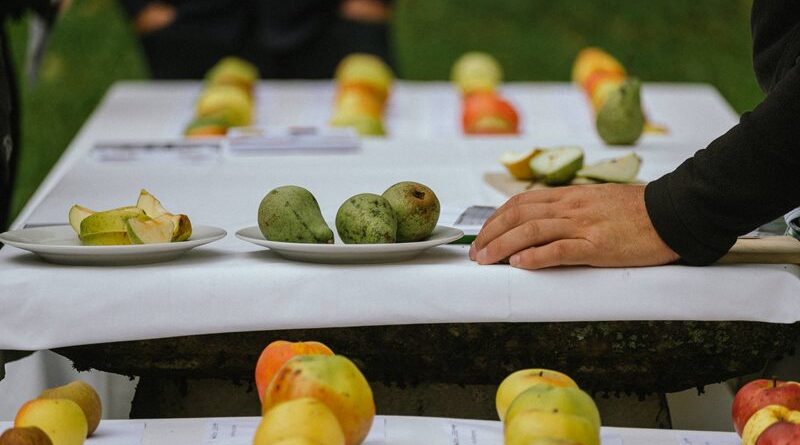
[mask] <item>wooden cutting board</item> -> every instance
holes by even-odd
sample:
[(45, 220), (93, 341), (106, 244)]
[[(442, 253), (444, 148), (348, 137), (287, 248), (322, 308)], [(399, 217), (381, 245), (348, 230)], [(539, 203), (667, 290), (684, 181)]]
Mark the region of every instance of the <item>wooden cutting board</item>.
[[(718, 263), (725, 264), (748, 263), (773, 264), (800, 264), (800, 241), (790, 236), (775, 236), (771, 237), (739, 239), (727, 254), (720, 259)], [(525, 191), (549, 187), (543, 184), (531, 181), (523, 181), (515, 179), (505, 172), (490, 172), (484, 174), (483, 178), (486, 183), (503, 194), (509, 197)]]

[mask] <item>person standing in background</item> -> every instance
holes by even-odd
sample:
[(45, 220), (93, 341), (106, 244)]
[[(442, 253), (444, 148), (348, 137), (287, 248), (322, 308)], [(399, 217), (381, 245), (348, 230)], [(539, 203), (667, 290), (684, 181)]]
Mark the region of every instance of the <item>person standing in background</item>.
[(12, 18), (19, 18), (24, 13), (30, 10), (45, 18), (48, 22), (52, 22), (63, 2), (44, 0), (0, 0), (0, 231), (5, 230), (10, 224), (10, 215), (13, 186), (15, 181), (21, 136), (20, 125), (20, 104), (15, 73), (11, 57), (9, 40), (5, 28), (6, 21)]
[(375, 54), (393, 66), (389, 38), (390, 0), (384, 0), (175, 0), (120, 0), (139, 38), (153, 78), (160, 79), (200, 79), (220, 58), (231, 55), (242, 57), (254, 63), (265, 78), (331, 78), (340, 59), (349, 54), (357, 51)]

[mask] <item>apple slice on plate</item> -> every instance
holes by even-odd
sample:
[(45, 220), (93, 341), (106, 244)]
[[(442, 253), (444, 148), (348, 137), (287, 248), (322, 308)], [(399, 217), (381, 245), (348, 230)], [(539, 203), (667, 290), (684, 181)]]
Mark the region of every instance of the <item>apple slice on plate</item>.
[(638, 174), (641, 164), (641, 159), (635, 152), (628, 155), (599, 162), (599, 163), (584, 167), (577, 172), (577, 176), (603, 182), (626, 183), (633, 182)]
[(531, 159), (530, 166), (536, 178), (541, 179), (546, 185), (560, 185), (565, 184), (572, 180), (583, 165), (583, 158), (584, 154), (582, 148), (575, 146), (564, 146), (544, 151)]

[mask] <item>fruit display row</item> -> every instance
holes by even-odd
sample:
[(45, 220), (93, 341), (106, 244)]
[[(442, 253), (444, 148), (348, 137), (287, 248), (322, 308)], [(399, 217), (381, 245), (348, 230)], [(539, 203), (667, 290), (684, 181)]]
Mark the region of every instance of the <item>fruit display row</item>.
[(589, 165), (584, 165), (584, 151), (578, 146), (565, 146), (552, 148), (535, 148), (523, 153), (518, 153), (511, 151), (506, 152), (500, 157), (500, 162), (515, 179), (529, 181), (536, 181), (548, 186), (592, 184), (601, 183), (630, 183), (635, 182), (641, 166), (641, 159), (635, 152), (619, 157), (602, 161)]
[(382, 136), (386, 134), (383, 122), (383, 113), (390, 94), (394, 76), (389, 66), (380, 58), (371, 54), (355, 53), (344, 58), (337, 67), (334, 79), (336, 86), (333, 115), (330, 120), (330, 125), (336, 127), (352, 127), (360, 136)]
[[(350, 197), (341, 204), (335, 218), (336, 230), (345, 244), (378, 244), (419, 241), (429, 237), (436, 226), (440, 212), (440, 203), (434, 192), (428, 187), (419, 183), (407, 181), (390, 186), (382, 195), (363, 193)], [(258, 227), (266, 240), (295, 243), (315, 243), (330, 244), (334, 242), (333, 232), (325, 221), (316, 198), (307, 190), (299, 186), (288, 185), (272, 189), (261, 201), (258, 213)]]
[(189, 239), (192, 233), (192, 225), (188, 216), (184, 214), (172, 214), (164, 208), (160, 201), (146, 190), (142, 189), (135, 206), (122, 207), (104, 211), (95, 211), (79, 205), (72, 206), (69, 211), (68, 218), (71, 226), (78, 236), (83, 245), (96, 246), (163, 243), (170, 242), (179, 242)]
[(102, 413), (102, 403), (100, 397), (92, 386), (82, 381), (74, 381), (66, 385), (45, 390), (36, 398), (27, 402), (20, 407), (14, 420), (14, 426), (0, 435), (0, 445), (82, 445), (86, 438), (92, 435), (100, 424)]
[(741, 436), (743, 445), (789, 445), (800, 444), (800, 382), (771, 379), (757, 379), (742, 386), (736, 394), (732, 406), (732, 417), (735, 430)]
[(262, 352), (256, 364), (255, 373), (256, 386), (262, 406), (262, 418), (256, 430), (253, 445), (359, 445), (366, 439), (376, 414), (372, 391), (365, 377), (352, 361), (341, 355), (335, 355), (331, 349), (319, 342), (300, 342), (276, 341), (269, 344)]
[(462, 96), (462, 126), (464, 134), (470, 135), (513, 134), (519, 134), (519, 116), (514, 106), (498, 93), (497, 88), (503, 78), (503, 70), (498, 61), (490, 55), (482, 52), (468, 52), (461, 56), (453, 65), (451, 71), (451, 80), (459, 90)]
[(589, 394), (580, 389), (575, 381), (561, 372), (545, 369), (526, 369), (512, 373), (501, 382), (496, 394), (496, 407), (498, 415), (503, 424), (505, 445), (551, 444), (600, 445), (600, 436), (601, 418), (595, 403)]
[(189, 138), (217, 137), (226, 135), (229, 127), (248, 126), (253, 121), (255, 95), (254, 91), (255, 85), (260, 76), (257, 68), (247, 61), (234, 57), (227, 57), (220, 60), (206, 75), (204, 88), (196, 102), (195, 115), (184, 131), (184, 135)]
[(634, 145), (643, 132), (664, 133), (666, 129), (648, 122), (642, 109), (641, 100), (641, 83), (636, 77), (629, 77), (623, 65), (614, 57), (600, 48), (588, 47), (579, 52), (573, 64), (571, 79), (584, 91), (594, 112), (597, 132), (603, 141), (611, 145)]

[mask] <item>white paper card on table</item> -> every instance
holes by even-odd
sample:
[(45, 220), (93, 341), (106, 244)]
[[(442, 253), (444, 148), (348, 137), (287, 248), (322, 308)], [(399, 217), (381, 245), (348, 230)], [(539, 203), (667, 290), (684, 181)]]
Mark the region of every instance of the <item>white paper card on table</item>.
[(738, 445), (741, 443), (741, 439), (734, 433), (712, 432), (681, 432), (676, 434), (679, 445)]
[(622, 445), (624, 444), (621, 434), (615, 433), (605, 432), (601, 431), (601, 445)]
[[(257, 428), (261, 418), (247, 418), (245, 419), (211, 419), (206, 423), (205, 430), (203, 437), (203, 445), (251, 445)], [(376, 417), (373, 422), (372, 426), (364, 442), (367, 445), (382, 445), (386, 443), (386, 418)]]
[(360, 139), (352, 128), (343, 128), (303, 126), (295, 127), (237, 127), (229, 129), (227, 137), (227, 147), (230, 152), (236, 154), (274, 154), (297, 153), (311, 153), (316, 154), (349, 152), (356, 151), (360, 148)]
[(486, 220), (493, 214), (496, 208), (491, 206), (483, 206), (475, 205), (464, 208), (452, 207), (443, 208), (440, 213), (439, 223), (443, 225), (456, 228), (463, 231), (465, 236), (477, 236)]
[[(99, 427), (90, 437), (86, 439), (85, 444), (90, 445), (140, 445), (143, 441), (144, 432), (146, 428), (146, 423), (142, 422), (120, 421), (101, 421)], [(13, 422), (0, 422), (0, 432), (4, 431), (9, 428), (13, 427)]]
[(221, 146), (220, 141), (195, 141), (176, 140), (172, 141), (121, 141), (99, 142), (92, 147), (91, 158), (98, 162), (116, 163), (121, 162), (140, 162), (145, 161), (162, 163), (163, 162), (192, 163), (215, 161), (220, 158)]
[(503, 437), (502, 424), (498, 422), (488, 423), (457, 421), (447, 421), (444, 425), (445, 430), (449, 437), (448, 443), (451, 445), (501, 445), (503, 442)]

